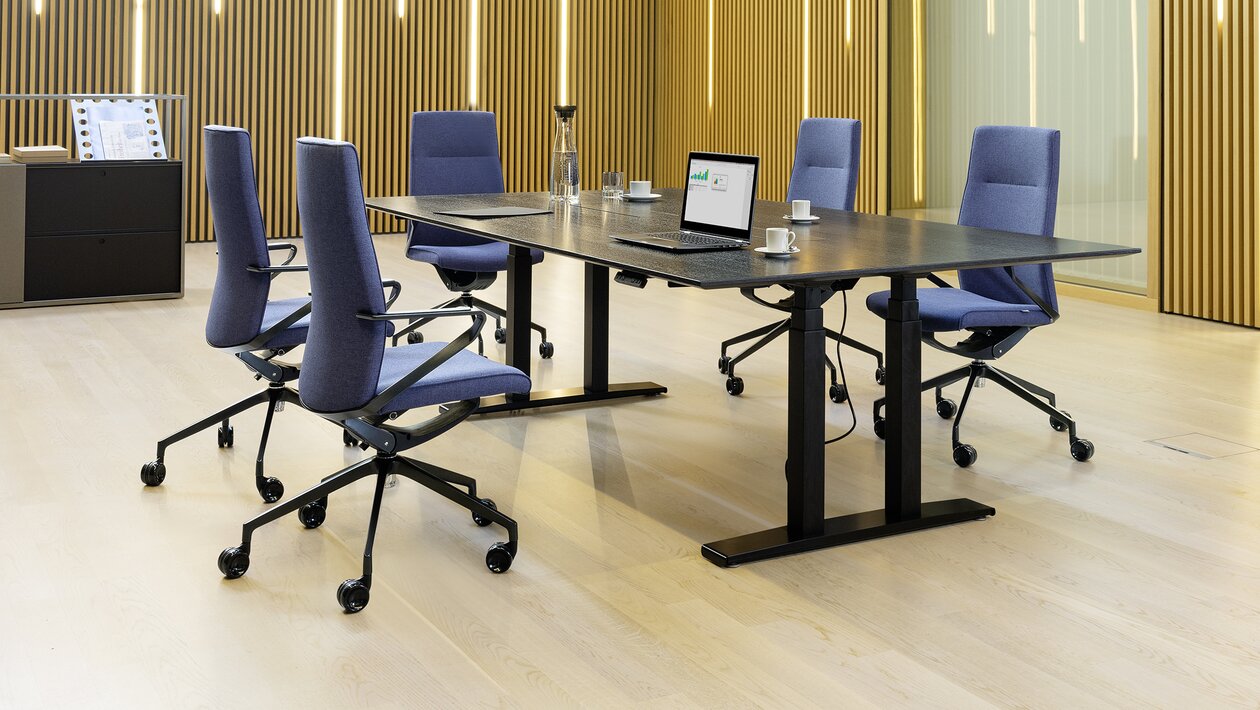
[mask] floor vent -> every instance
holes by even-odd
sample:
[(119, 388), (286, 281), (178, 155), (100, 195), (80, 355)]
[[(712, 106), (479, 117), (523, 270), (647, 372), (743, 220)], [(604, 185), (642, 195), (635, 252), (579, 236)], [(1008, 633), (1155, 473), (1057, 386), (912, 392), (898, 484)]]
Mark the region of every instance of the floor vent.
[(1257, 448), (1198, 433), (1191, 433), (1148, 441), (1150, 443), (1202, 459), (1217, 459), (1257, 451)]

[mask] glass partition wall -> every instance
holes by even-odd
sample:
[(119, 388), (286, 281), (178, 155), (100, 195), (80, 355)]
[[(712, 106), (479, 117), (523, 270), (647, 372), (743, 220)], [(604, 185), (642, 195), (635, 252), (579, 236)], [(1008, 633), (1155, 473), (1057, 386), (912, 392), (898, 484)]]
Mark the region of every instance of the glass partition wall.
[[(913, 103), (922, 137), (916, 140), (915, 188), (894, 199), (894, 215), (955, 222), (964, 186), (973, 128), (987, 124), (1028, 125), (1057, 128), (1061, 131), (1061, 169), (1056, 236), (1129, 245), (1146, 249), (1158, 247), (1148, 230), (1148, 40), (1149, 0), (910, 0), (904, 4), (919, 45), (912, 47), (917, 98)], [(1131, 257), (1055, 265), (1056, 276), (1063, 280), (1146, 294), (1148, 257), (1145, 253)]]

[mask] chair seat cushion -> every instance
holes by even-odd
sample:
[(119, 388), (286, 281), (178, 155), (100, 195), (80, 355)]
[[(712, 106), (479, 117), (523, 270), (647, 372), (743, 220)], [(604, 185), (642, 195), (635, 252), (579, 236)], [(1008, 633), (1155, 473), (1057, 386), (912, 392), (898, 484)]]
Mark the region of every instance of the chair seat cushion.
[[(927, 333), (957, 331), (973, 328), (1016, 326), (1037, 326), (1049, 324), (1051, 319), (1035, 305), (1001, 302), (965, 290), (954, 288), (929, 288), (918, 290), (919, 309), (923, 331)], [(883, 318), (887, 317), (890, 291), (881, 291), (868, 296), (866, 304), (869, 310)]]
[[(432, 264), (438, 268), (474, 272), (492, 272), (507, 270), (508, 244), (500, 242), (491, 242), (483, 244), (455, 246), (412, 245), (407, 249), (407, 258), (417, 261)], [(538, 250), (530, 249), (531, 263), (539, 263), (543, 258), (543, 253)]]
[[(259, 334), (274, 326), (300, 308), (310, 303), (310, 297), (296, 298), (268, 301), (266, 305), (259, 332)], [(303, 318), (279, 333), (265, 344), (265, 348), (291, 348), (305, 343), (310, 322), (310, 316), (308, 314)]]
[[(507, 393), (525, 393), (531, 389), (531, 379), (515, 368), (493, 361), (467, 350), (462, 350), (392, 400), (383, 408), (382, 413), (399, 412), (415, 408)], [(427, 342), (411, 345), (385, 348), (376, 394), (380, 394), (425, 361), (438, 353), (447, 343)]]

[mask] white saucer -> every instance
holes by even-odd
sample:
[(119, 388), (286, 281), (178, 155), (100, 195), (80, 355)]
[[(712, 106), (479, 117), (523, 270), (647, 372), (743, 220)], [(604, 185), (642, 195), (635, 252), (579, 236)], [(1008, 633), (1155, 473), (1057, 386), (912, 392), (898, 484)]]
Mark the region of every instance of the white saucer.
[(784, 215), (783, 219), (787, 220), (793, 223), (800, 224), (806, 224), (820, 221), (821, 217), (812, 215), (806, 218), (798, 219), (794, 218), (790, 215)]
[(623, 193), (622, 198), (628, 201), (639, 202), (648, 202), (655, 201), (663, 196), (660, 194), (653, 193), (646, 196), (633, 196), (628, 193)]
[(770, 251), (768, 247), (760, 247), (754, 248), (754, 251), (761, 253), (768, 257), (786, 257), (800, 252), (799, 248), (793, 245), (789, 247), (789, 250), (785, 252), (774, 251)]

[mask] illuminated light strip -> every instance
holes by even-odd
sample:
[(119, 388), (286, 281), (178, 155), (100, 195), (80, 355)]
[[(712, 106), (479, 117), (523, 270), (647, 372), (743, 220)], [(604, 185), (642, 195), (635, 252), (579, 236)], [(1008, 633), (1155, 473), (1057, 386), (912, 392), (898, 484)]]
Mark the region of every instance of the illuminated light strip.
[(707, 45), (708, 49), (707, 72), (707, 98), (709, 110), (713, 109), (713, 71), (714, 61), (713, 57), (714, 51), (713, 43), (714, 11), (714, 7), (713, 0), (708, 0), (708, 40)]
[(1217, 18), (1218, 24), (1223, 23), (1225, 11), (1224, 6), (1224, 0), (1217, 0)]
[(1133, 158), (1136, 162), (1139, 158), (1139, 81), (1137, 47), (1138, 43), (1137, 26), (1137, 0), (1130, 0), (1130, 12), (1132, 59), (1133, 98)]
[(802, 118), (808, 118), (810, 114), (810, 104), (809, 100), (810, 88), (810, 5), (809, 0), (802, 0), (803, 6), (803, 27), (802, 58)]
[(398, 0), (397, 5), (397, 13), (399, 19), (404, 19), (406, 12), (406, 0)]
[(468, 64), (469, 68), (468, 81), (468, 97), (469, 107), (473, 109), (477, 108), (478, 102), (478, 59), (479, 13), (478, 0), (470, 0), (469, 13), (469, 51)]
[(987, 34), (991, 37), (995, 35), (996, 28), (995, 17), (995, 0), (988, 0), (987, 5), (986, 26)]
[(143, 77), (144, 47), (144, 0), (135, 0), (135, 14), (133, 48), (133, 94), (144, 94)]
[(923, 83), (921, 68), (922, 54), (921, 15), (921, 0), (913, 0), (913, 94), (912, 98), (913, 130), (913, 190), (915, 206), (922, 206), (924, 198), (923, 193), (924, 156), (922, 124), (925, 120), (921, 98)]
[(560, 0), (559, 35), (559, 64), (558, 68), (559, 104), (563, 106), (569, 105), (567, 89), (568, 65), (568, 0)]
[(1078, 0), (1078, 38), (1080, 43), (1085, 43), (1085, 0)]
[(222, 12), (222, 0), (214, 0), (213, 5), (213, 11), (215, 15), (220, 15)]
[(1036, 24), (1037, 0), (1029, 0), (1029, 107), (1030, 115), (1029, 126), (1037, 126), (1037, 47)]
[(846, 0), (845, 5), (845, 41), (847, 47), (852, 44), (852, 0)]
[(33, 14), (37, 16), (42, 15), (43, 5), (43, 0), (34, 0), (33, 5)]
[(345, 0), (337, 0), (335, 7), (334, 63), (333, 70), (333, 140), (343, 140), (344, 132), (344, 74), (345, 54), (344, 50), (345, 40)]

